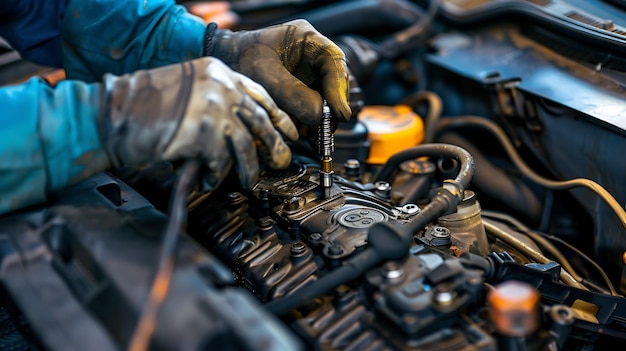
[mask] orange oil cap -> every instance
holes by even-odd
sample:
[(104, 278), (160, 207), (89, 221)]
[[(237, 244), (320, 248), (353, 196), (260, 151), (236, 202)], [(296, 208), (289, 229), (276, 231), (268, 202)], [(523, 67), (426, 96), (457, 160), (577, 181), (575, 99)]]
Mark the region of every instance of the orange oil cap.
[(407, 105), (398, 105), (394, 106), (365, 106), (359, 114), (357, 119), (365, 124), (368, 130), (368, 136), (371, 142), (370, 153), (366, 163), (373, 164), (384, 164), (390, 157), (396, 153), (417, 145), (423, 141), (424, 137), (424, 126), (420, 117)]

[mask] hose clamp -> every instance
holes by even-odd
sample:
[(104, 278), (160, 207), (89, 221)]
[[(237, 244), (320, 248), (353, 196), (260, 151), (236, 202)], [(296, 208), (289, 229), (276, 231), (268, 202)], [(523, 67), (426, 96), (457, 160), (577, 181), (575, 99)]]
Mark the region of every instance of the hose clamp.
[(443, 181), (442, 188), (446, 190), (457, 199), (459, 204), (463, 199), (464, 197), (464, 189), (462, 185), (456, 180), (450, 179), (448, 179)]

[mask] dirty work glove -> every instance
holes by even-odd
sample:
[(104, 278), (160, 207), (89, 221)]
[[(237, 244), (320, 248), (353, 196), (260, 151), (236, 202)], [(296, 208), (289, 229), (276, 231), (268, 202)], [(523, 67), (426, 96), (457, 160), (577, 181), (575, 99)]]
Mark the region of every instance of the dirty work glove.
[(320, 86), (322, 94), (329, 104), (332, 115), (341, 121), (347, 121), (351, 115), (348, 99), (349, 82), (345, 56), (339, 47), (322, 35), (306, 20), (295, 20), (283, 24), (252, 31), (243, 31), (217, 30), (215, 23), (207, 26), (205, 38), (205, 55), (217, 57), (222, 60), (233, 69), (246, 75), (265, 87), (281, 108), (293, 118), (309, 126), (317, 126), (321, 120), (323, 103), (320, 94), (309, 87)]
[(278, 131), (295, 140), (298, 136), (295, 126), (287, 115), (277, 107), (267, 92), (258, 84), (246, 77), (233, 71), (218, 59), (205, 57), (192, 61), (151, 70), (145, 70), (121, 76), (107, 75), (104, 80), (106, 99), (98, 121), (102, 142), (115, 166), (127, 165), (134, 166), (160, 161), (199, 157), (206, 160), (209, 171), (208, 185), (214, 188), (224, 179), (234, 163), (242, 186), (249, 188), (256, 183), (259, 170), (257, 152), (271, 168), (284, 168), (290, 163), (291, 153)]

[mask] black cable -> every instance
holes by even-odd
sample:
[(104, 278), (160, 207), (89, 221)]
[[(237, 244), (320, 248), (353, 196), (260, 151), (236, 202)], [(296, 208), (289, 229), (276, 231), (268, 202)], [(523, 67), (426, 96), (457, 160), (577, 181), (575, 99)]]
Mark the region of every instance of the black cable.
[(392, 26), (396, 28), (400, 28), (409, 27), (424, 17), (424, 13), (421, 8), (417, 5), (405, 0), (356, 0), (335, 3), (307, 12), (298, 14), (294, 18), (303, 18), (310, 22), (317, 30), (327, 36), (331, 36), (349, 33), (356, 33), (382, 27)]
[(412, 94), (402, 100), (400, 104), (405, 104), (411, 106), (415, 112), (418, 112), (418, 107), (423, 103), (427, 103), (428, 107), (427, 114), (424, 122), (425, 126), (425, 134), (423, 143), (433, 143), (436, 132), (436, 129), (443, 110), (443, 103), (439, 95), (435, 92), (422, 90)]
[(374, 178), (374, 181), (388, 181), (390, 177), (397, 167), (403, 162), (425, 156), (439, 158), (452, 158), (460, 163), (460, 169), (457, 176), (454, 181), (459, 184), (463, 189), (467, 189), (474, 173), (474, 161), (472, 156), (465, 150), (458, 146), (447, 144), (434, 143), (420, 145), (397, 153), (388, 159), (388, 160)]
[(440, 142), (447, 143), (460, 146), (469, 152), (474, 158), (475, 162), (476, 171), (472, 180), (473, 186), (480, 190), (482, 194), (485, 194), (501, 203), (535, 223), (541, 219), (542, 215), (542, 203), (532, 190), (524, 183), (520, 180), (507, 174), (502, 168), (497, 167), (485, 156), (482, 151), (459, 133), (452, 131), (445, 131), (436, 139)]
[(170, 203), (169, 218), (162, 239), (161, 249), (159, 253), (157, 267), (154, 278), (144, 302), (134, 331), (129, 342), (128, 350), (135, 351), (147, 350), (153, 333), (156, 328), (156, 323), (158, 311), (167, 295), (173, 274), (178, 235), (185, 230), (187, 214), (186, 208), (187, 202), (187, 196), (196, 177), (200, 166), (199, 161), (188, 161), (183, 164), (181, 173), (174, 187)]
[(426, 34), (432, 25), (442, 3), (442, 0), (430, 0), (430, 1), (427, 13), (423, 16), (413, 25), (403, 30), (396, 33), (390, 38), (386, 40), (379, 45), (381, 52), (385, 57), (392, 58), (396, 57), (402, 53), (413, 49), (413, 44), (415, 43)]
[(590, 179), (584, 178), (578, 178), (561, 181), (548, 179), (538, 174), (527, 165), (521, 157), (503, 129), (494, 122), (484, 117), (472, 116), (456, 116), (456, 117), (441, 118), (439, 125), (440, 130), (453, 127), (458, 127), (473, 126), (480, 127), (492, 133), (498, 140), (515, 165), (525, 176), (538, 184), (550, 189), (559, 190), (564, 190), (576, 187), (585, 187), (592, 191), (602, 199), (613, 211), (620, 221), (623, 227), (626, 229), (626, 212), (619, 202), (615, 199), (611, 193), (598, 183)]
[(549, 240), (559, 243), (575, 253), (596, 269), (602, 277), (606, 284), (611, 294), (615, 296), (620, 296), (617, 292), (605, 271), (593, 260), (584, 253), (572, 245), (560, 238), (553, 235), (544, 233), (540, 231), (534, 231), (513, 217), (507, 214), (484, 210), (481, 213), (482, 216), (505, 221), (512, 225), (522, 232), (525, 233), (533, 232)]

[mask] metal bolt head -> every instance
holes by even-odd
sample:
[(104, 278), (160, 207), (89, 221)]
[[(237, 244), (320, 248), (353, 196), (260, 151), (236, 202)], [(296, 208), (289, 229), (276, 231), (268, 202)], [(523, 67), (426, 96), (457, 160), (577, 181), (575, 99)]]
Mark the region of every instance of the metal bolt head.
[(437, 286), (435, 290), (435, 296), (434, 294), (435, 301), (439, 304), (444, 306), (452, 304), (457, 295), (456, 291), (449, 284), (443, 283)]
[(273, 226), (274, 222), (270, 217), (266, 216), (258, 219), (258, 223), (259, 229), (263, 230), (267, 230), (269, 229)]
[(417, 205), (413, 204), (404, 204), (406, 205), (402, 206), (401, 211), (403, 214), (410, 215), (417, 214), (420, 210), (420, 209)]
[(355, 159), (348, 159), (344, 164), (344, 168), (346, 177), (349, 178), (359, 178), (360, 176), (360, 168), (361, 166), (359, 161)]
[(292, 256), (300, 256), (305, 253), (307, 248), (305, 244), (301, 242), (294, 242), (291, 247), (290, 252)]
[(285, 210), (289, 212), (296, 212), (300, 210), (301, 208), (300, 198), (295, 196), (284, 200), (283, 202)]
[(400, 263), (395, 261), (387, 261), (383, 266), (383, 272), (384, 276), (388, 279), (395, 279), (401, 277), (403, 274), (403, 269)]
[(337, 244), (332, 244), (328, 249), (328, 253), (333, 256), (341, 255), (344, 251), (342, 247), (341, 246)]
[(309, 241), (314, 242), (319, 242), (323, 239), (322, 234), (318, 233), (313, 233), (308, 236)]
[(449, 238), (451, 234), (448, 228), (437, 226), (432, 228), (431, 235), (436, 238)]
[(387, 182), (383, 181), (379, 181), (374, 184), (376, 190), (381, 191), (389, 191), (391, 188), (390, 184)]
[(238, 192), (230, 192), (232, 193), (228, 193), (227, 196), (229, 203), (234, 205), (243, 202), (244, 198), (242, 194)]
[(358, 167), (360, 167), (360, 162), (356, 159), (349, 159), (343, 164), (347, 167), (353, 168)]

